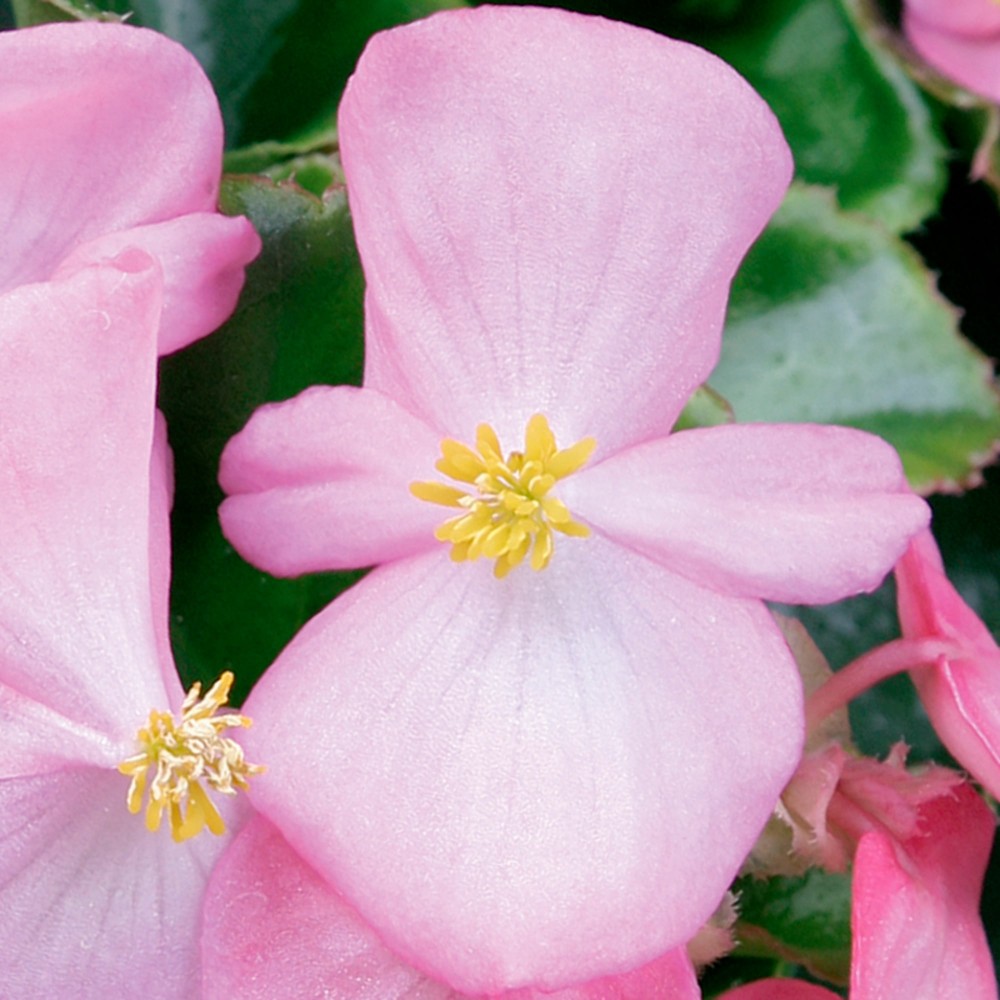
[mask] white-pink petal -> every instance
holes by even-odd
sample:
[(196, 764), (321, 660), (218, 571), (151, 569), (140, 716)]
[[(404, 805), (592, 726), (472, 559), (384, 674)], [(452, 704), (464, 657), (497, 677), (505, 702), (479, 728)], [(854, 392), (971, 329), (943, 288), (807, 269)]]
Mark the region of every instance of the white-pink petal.
[(979, 911), (979, 900), (996, 824), (994, 814), (970, 786), (963, 786), (921, 807), (923, 830), (900, 845), (879, 830), (863, 836), (856, 855), (853, 880), (851, 1000), (997, 1000), (997, 981)]
[(374, 391), (347, 386), (316, 386), (287, 402), (260, 407), (247, 426), (227, 444), (220, 465), (220, 484), (230, 495), (219, 510), (225, 537), (249, 562), (282, 577), (333, 569), (364, 567), (441, 546), (432, 532), (456, 511), (417, 499), (409, 490), (410, 482), (440, 478), (433, 467), (440, 454), (440, 435), (388, 398)]
[(532, 413), (545, 412), (561, 440), (594, 435), (605, 453), (668, 431), (686, 398), (714, 367), (730, 280), (743, 255), (781, 200), (791, 173), (791, 158), (777, 122), (762, 100), (727, 65), (701, 49), (623, 24), (557, 10), (491, 7), (445, 12), (371, 39), (347, 88), (340, 112), (340, 139), (354, 223), (368, 284), (365, 384), (386, 393), (445, 433), (470, 437), (479, 421), (492, 423), (503, 441), (518, 439)]
[(883, 440), (857, 430), (819, 425), (761, 425), (747, 424), (690, 430), (642, 444), (571, 476), (561, 487), (560, 496), (572, 511), (606, 534), (716, 591), (788, 602), (825, 603), (875, 588), (903, 553), (909, 539), (928, 524), (928, 506), (908, 489), (897, 454)]
[(129, 814), (124, 804), (128, 780), (118, 773), (83, 767), (33, 777), (0, 781), (0, 939), (3, 943), (3, 960), (0, 964), (0, 996), (20, 1000), (115, 997), (151, 1000), (187, 1000), (196, 995), (200, 972), (199, 939), (201, 899), (210, 869), (224, 842), (207, 835), (178, 846), (165, 830), (151, 836), (140, 817)]
[(189, 213), (165, 222), (136, 227), (100, 236), (73, 249), (56, 270), (55, 277), (74, 271), (84, 264), (105, 260), (128, 248), (144, 249), (160, 263), (164, 276), (164, 299), (159, 342), (159, 354), (167, 354), (184, 347), (218, 328), (232, 313), (244, 283), (245, 267), (260, 252), (261, 240), (247, 218), (229, 218), (213, 212)]
[(470, 994), (532, 985), (549, 990), (636, 967), (685, 942), (713, 912), (798, 761), (803, 735), (799, 681), (786, 646), (763, 605), (713, 594), (601, 538), (567, 539), (545, 573), (521, 569), (499, 582), (482, 562), (457, 566), (436, 552), (379, 568), (310, 623), (267, 673), (246, 703), (255, 724), (243, 737), (251, 758), (268, 764), (250, 795), (301, 855), (344, 895), (402, 959)]
[(23, 286), (0, 297), (0, 624), (0, 684), (110, 739), (130, 738), (155, 704), (165, 708), (167, 695), (157, 662), (150, 590), (150, 457), (153, 439), (156, 340), (161, 288), (158, 268), (148, 256), (135, 250), (107, 265), (85, 269), (66, 281)]
[(0, 228), (7, 251), (0, 258), (0, 291), (50, 277), (60, 261), (75, 245), (113, 231), (164, 221), (186, 213), (215, 211), (223, 150), (221, 118), (211, 85), (191, 54), (159, 33), (124, 25), (73, 23), (42, 26), (0, 34)]

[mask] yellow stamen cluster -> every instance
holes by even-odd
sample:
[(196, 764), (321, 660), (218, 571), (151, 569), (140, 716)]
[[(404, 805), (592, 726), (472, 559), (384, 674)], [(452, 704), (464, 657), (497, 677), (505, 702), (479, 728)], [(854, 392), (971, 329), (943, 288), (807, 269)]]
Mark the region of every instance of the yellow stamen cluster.
[(475, 493), (437, 482), (417, 482), (410, 485), (411, 492), (420, 499), (447, 506), (462, 508), (464, 513), (443, 523), (434, 534), (439, 540), (453, 544), (451, 556), (455, 561), (474, 560), (482, 556), (496, 560), (494, 574), (501, 579), (531, 552), (530, 564), (536, 572), (548, 566), (554, 550), (553, 531), (576, 537), (588, 537), (589, 528), (573, 520), (567, 507), (551, 493), (555, 483), (584, 466), (597, 444), (593, 438), (585, 438), (568, 448), (559, 450), (546, 418), (537, 413), (528, 421), (523, 452), (513, 450), (505, 460), (495, 431), (487, 424), (478, 425), (475, 450), (449, 438), (442, 442), (442, 456), (435, 468), (452, 479), (475, 487)]
[(167, 712), (151, 711), (148, 724), (137, 732), (140, 750), (119, 765), (119, 772), (132, 777), (127, 799), (128, 809), (134, 814), (140, 811), (144, 795), (149, 790), (145, 816), (147, 829), (154, 833), (159, 829), (164, 811), (168, 812), (173, 839), (179, 843), (197, 835), (206, 827), (216, 836), (225, 832), (225, 823), (202, 783), (219, 792), (235, 796), (237, 789), (247, 789), (247, 779), (264, 771), (263, 767), (247, 763), (240, 745), (222, 734), (230, 728), (247, 727), (252, 723), (247, 717), (233, 713), (215, 716), (216, 711), (226, 704), (234, 675), (227, 670), (202, 698), (200, 683), (194, 684), (183, 702), (180, 721)]

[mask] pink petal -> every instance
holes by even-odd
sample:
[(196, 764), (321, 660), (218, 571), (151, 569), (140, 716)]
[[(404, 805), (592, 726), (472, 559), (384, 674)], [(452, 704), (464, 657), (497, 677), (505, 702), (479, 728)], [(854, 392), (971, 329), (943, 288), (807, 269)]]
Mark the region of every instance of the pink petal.
[(572, 511), (612, 537), (711, 588), (733, 594), (792, 602), (823, 603), (875, 588), (899, 558), (911, 536), (927, 525), (927, 505), (907, 488), (897, 455), (883, 440), (853, 429), (812, 425), (733, 425), (688, 431), (642, 444), (568, 479), (560, 496)]
[(0, 995), (11, 998), (117, 997), (150, 1000), (187, 1000), (195, 995), (199, 976), (198, 938), (201, 902), (208, 871), (225, 842), (213, 837), (200, 837), (178, 846), (165, 831), (151, 836), (140, 817), (128, 813), (124, 802), (129, 780), (118, 773), (82, 768), (29, 778), (0, 781), (0, 938), (3, 942), (3, 960), (0, 964)]
[(153, 626), (156, 634), (158, 653), (157, 659), (163, 675), (164, 684), (169, 694), (169, 704), (176, 707), (184, 698), (174, 663), (169, 626), (169, 598), (171, 567), (170, 515), (174, 492), (174, 470), (173, 455), (168, 443), (166, 421), (162, 413), (156, 410), (150, 465), (150, 489), (149, 568)]
[(904, 24), (907, 18), (917, 18), (929, 28), (970, 37), (982, 36), (1000, 31), (1000, 8), (995, 0), (903, 0)]
[(896, 573), (900, 621), (904, 636), (915, 638), (938, 637), (957, 641), (964, 653), (912, 670), (911, 675), (936, 732), (955, 758), (995, 795), (1000, 794), (1000, 650), (985, 625), (964, 601), (943, 572), (941, 558), (929, 531), (916, 539), (898, 565)]
[(390, 396), (444, 432), (470, 436), (480, 421), (492, 422), (503, 440), (517, 439), (532, 413), (544, 411), (568, 443), (590, 433), (609, 451), (668, 430), (686, 399), (715, 364), (729, 284), (738, 263), (783, 196), (791, 171), (791, 158), (776, 121), (762, 101), (729, 67), (700, 49), (622, 24), (555, 10), (485, 7), (446, 12), (372, 38), (347, 89), (340, 113), (340, 135), (354, 222), (369, 285), (365, 384)]
[[(959, 85), (993, 102), (1000, 102), (1000, 22), (990, 25), (990, 33), (960, 34), (927, 22), (915, 14), (904, 15), (903, 25), (907, 40), (926, 62), (944, 76)], [(983, 4), (998, 9), (992, 0), (983, 0)]]
[(260, 252), (261, 240), (246, 218), (229, 218), (213, 213), (192, 213), (170, 221), (132, 228), (98, 237), (74, 249), (54, 273), (58, 276), (70, 273), (85, 264), (102, 261), (129, 247), (141, 248), (156, 258), (164, 272), (164, 299), (159, 346), (160, 354), (171, 353), (210, 333), (223, 323), (232, 312), (244, 283), (245, 267)]
[(8, 252), (0, 256), (0, 292), (25, 282), (45, 279), (73, 246), (109, 232), (164, 221), (189, 212), (207, 212), (215, 209), (221, 165), (222, 131), (220, 115), (211, 86), (191, 54), (160, 34), (127, 26), (90, 23), (55, 24), (0, 34), (0, 176), (0, 226)]
[(482, 562), (458, 566), (437, 552), (381, 567), (313, 620), (267, 673), (245, 706), (256, 723), (244, 738), (251, 757), (269, 766), (250, 795), (302, 856), (337, 887), (403, 959), (473, 995), (528, 985), (547, 990), (633, 968), (687, 941), (712, 914), (799, 760), (802, 724), (799, 683), (786, 645), (761, 604), (716, 596), (601, 538), (567, 540), (543, 574), (521, 569), (499, 582)]
[[(464, 1000), (468, 997), (406, 965), (383, 945), (375, 933), (290, 847), (278, 831), (262, 817), (253, 818), (215, 866), (206, 896), (203, 945), (204, 968), (202, 997), (206, 1000), (271, 1000), (276, 997), (309, 997), (334, 996), (341, 1000)], [(669, 996), (675, 1000), (698, 1000), (700, 995), (691, 965), (681, 948), (633, 972), (554, 993), (543, 993), (528, 989), (503, 994), (504, 1000), (646, 1000), (655, 996)]]
[(248, 561), (277, 575), (291, 576), (307, 572), (366, 566), (440, 546), (432, 532), (454, 512), (415, 498), (409, 491), (410, 482), (438, 478), (433, 465), (440, 455), (440, 436), (391, 400), (374, 391), (344, 386), (311, 388), (288, 402), (260, 407), (244, 430), (229, 441), (221, 459), (220, 482), (230, 496), (222, 505), (220, 515), (225, 536)]
[(165, 707), (166, 693), (157, 665), (150, 582), (150, 459), (154, 425), (155, 338), (159, 315), (160, 282), (157, 269), (144, 253), (123, 254), (114, 264), (86, 269), (66, 281), (24, 286), (0, 298), (0, 508), (0, 685), (112, 740), (132, 737), (153, 706)]
[(838, 994), (822, 987), (797, 980), (771, 978), (757, 981), (727, 991), (719, 996), (719, 1000), (837, 1000)]
[(995, 827), (995, 817), (979, 796), (966, 785), (923, 806), (924, 831), (897, 847), (891, 838), (876, 830), (862, 838), (856, 855), (853, 882), (853, 944), (851, 1000), (996, 1000), (997, 985), (986, 937), (979, 916), (979, 899)]

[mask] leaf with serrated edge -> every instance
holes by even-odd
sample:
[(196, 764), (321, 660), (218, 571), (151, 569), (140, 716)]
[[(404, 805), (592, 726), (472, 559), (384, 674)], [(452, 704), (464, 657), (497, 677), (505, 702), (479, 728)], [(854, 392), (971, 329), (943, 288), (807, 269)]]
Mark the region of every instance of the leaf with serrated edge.
[(958, 312), (937, 293), (933, 279), (914, 250), (865, 218), (839, 211), (829, 191), (796, 185), (746, 260), (735, 281), (720, 363), (712, 377), (712, 386), (730, 402), (739, 421), (812, 422), (849, 425), (880, 434), (898, 448), (912, 486), (922, 493), (957, 491), (979, 482), (981, 468), (994, 457), (1000, 437), (1000, 401), (989, 361), (958, 333)]

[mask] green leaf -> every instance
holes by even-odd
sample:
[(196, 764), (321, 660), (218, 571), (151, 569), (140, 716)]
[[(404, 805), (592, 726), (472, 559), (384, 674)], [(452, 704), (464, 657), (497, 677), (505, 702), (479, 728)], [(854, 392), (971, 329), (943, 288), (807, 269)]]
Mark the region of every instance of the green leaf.
[(898, 449), (911, 482), (919, 491), (954, 490), (978, 480), (980, 468), (991, 459), (1000, 435), (1000, 407), (990, 363), (958, 333), (957, 312), (935, 290), (932, 278), (913, 249), (866, 219), (840, 212), (828, 192), (794, 186), (776, 217), (749, 254), (734, 283), (721, 359), (711, 383), (732, 405), (738, 420), (837, 423), (880, 433)]
[(850, 913), (851, 901), (850, 876), (813, 869), (800, 878), (775, 877), (761, 881), (750, 877), (737, 881), (740, 917), (735, 929), (736, 938), (742, 943), (738, 953), (748, 955), (774, 955), (805, 966), (813, 974), (836, 983), (846, 983), (849, 976), (851, 939)]
[(698, 427), (709, 427), (733, 422), (734, 416), (732, 408), (722, 396), (706, 384), (696, 390), (689, 400), (678, 418), (673, 430), (678, 431)]
[(155, 29), (176, 40), (196, 56), (210, 78), (218, 96), (230, 147), (281, 139), (295, 140), (333, 126), (340, 94), (368, 38), (376, 32), (448, 8), (464, 6), (463, 0), (370, 0), (364, 4), (344, 0), (16, 0), (19, 25), (69, 17), (89, 18), (104, 12), (131, 13), (130, 23)]
[(246, 286), (235, 315), (221, 330), (161, 363), (160, 404), (167, 416), (176, 467), (172, 635), (183, 680), (214, 680), (222, 669), (234, 669), (240, 697), (303, 623), (358, 576), (337, 574), (279, 581), (246, 565), (225, 542), (218, 527), (217, 508), (223, 497), (216, 481), (219, 456), (228, 438), (242, 427), (258, 404), (291, 397), (314, 383), (359, 383), (363, 356), (362, 275), (343, 189), (335, 186), (322, 200), (289, 183), (278, 184), (263, 178), (232, 178), (223, 183), (222, 202), (226, 213), (248, 215), (262, 236), (265, 249), (248, 270)]
[(776, 112), (794, 153), (798, 177), (806, 182), (835, 186), (843, 207), (868, 212), (893, 231), (908, 232), (935, 209), (946, 182), (946, 152), (922, 95), (894, 58), (856, 28), (854, 8), (845, 0), (760, 0), (718, 33), (706, 32), (694, 39), (722, 56), (744, 74)]

